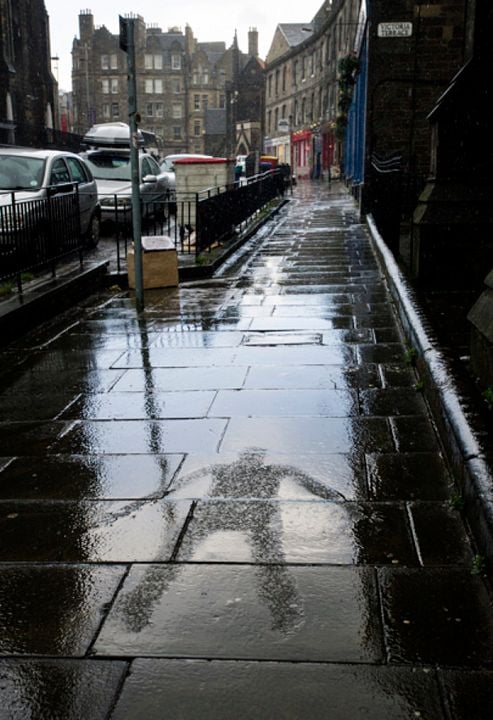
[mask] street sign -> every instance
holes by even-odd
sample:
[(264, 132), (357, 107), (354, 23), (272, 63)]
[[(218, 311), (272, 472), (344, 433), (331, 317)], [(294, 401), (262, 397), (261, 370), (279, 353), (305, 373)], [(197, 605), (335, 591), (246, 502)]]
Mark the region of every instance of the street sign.
[(411, 22), (387, 22), (383, 23), (379, 23), (377, 27), (377, 36), (386, 38), (391, 37), (408, 37), (412, 36), (413, 27)]

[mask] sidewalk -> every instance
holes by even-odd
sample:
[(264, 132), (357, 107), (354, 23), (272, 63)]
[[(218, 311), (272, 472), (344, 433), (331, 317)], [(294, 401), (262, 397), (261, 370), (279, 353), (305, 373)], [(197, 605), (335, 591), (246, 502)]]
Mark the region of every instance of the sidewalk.
[(462, 517), (462, 497), (450, 474), (451, 456), (446, 458), (398, 319), (401, 312), (371, 248), (368, 229), (358, 223), (352, 199), (340, 189), (301, 184), (268, 233), (254, 238), (211, 279), (146, 293), (146, 311), (139, 318), (127, 293), (107, 291), (9, 346), (0, 385), (0, 718), (246, 720), (490, 720), (493, 703), (493, 600), (479, 553)]

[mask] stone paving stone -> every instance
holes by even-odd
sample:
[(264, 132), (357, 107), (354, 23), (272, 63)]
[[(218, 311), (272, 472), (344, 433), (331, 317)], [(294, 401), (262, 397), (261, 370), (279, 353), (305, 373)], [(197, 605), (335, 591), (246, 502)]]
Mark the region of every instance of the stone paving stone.
[[(260, 418), (232, 418), (229, 422), (220, 448), (221, 452), (239, 451), (246, 448), (257, 448), (272, 452), (292, 454), (317, 453), (330, 453), (369, 452), (377, 450), (388, 452), (394, 451), (394, 447), (386, 420), (371, 418), (364, 419), (352, 418), (311, 418), (299, 417), (270, 419)], [(170, 447), (170, 451), (178, 451)]]
[(208, 417), (223, 417), (246, 416), (254, 417), (279, 416), (340, 417), (358, 416), (358, 403), (356, 393), (345, 390), (306, 390), (277, 390), (263, 389), (261, 390), (224, 390), (218, 392), (208, 413)]
[(235, 347), (241, 344), (245, 333), (233, 331), (213, 332), (189, 331), (191, 332), (171, 333), (156, 333), (153, 337), (150, 344), (153, 348), (208, 348)]
[(423, 415), (427, 413), (427, 407), (421, 393), (413, 389), (401, 388), (387, 388), (383, 389), (375, 389), (361, 390), (359, 394), (361, 411), (361, 415), (380, 416), (411, 415)]
[(438, 451), (439, 447), (434, 427), (428, 418), (416, 416), (414, 417), (394, 417), (390, 419), (391, 426), (395, 438), (397, 451), (402, 452), (417, 452)]
[(119, 661), (91, 660), (59, 660), (31, 659), (29, 660), (0, 660), (0, 687), (2, 691), (2, 701), (0, 709), (0, 718), (12, 720), (52, 720), (100, 720), (107, 717), (116, 698), (128, 667), (127, 663)]
[(415, 387), (417, 382), (417, 377), (415, 371), (410, 367), (399, 364), (386, 363), (380, 365), (380, 371), (382, 375), (384, 387)]
[(237, 659), (278, 659), (302, 661), (363, 662), (379, 663), (382, 659), (381, 630), (378, 617), (376, 590), (373, 571), (365, 568), (336, 567), (326, 568), (287, 566), (181, 565), (136, 565), (132, 567), (104, 623), (94, 647), (95, 654), (123, 657), (141, 655), (153, 656)]
[(364, 505), (351, 503), (254, 501), (244, 502), (218, 500), (199, 503), (183, 537), (177, 556), (177, 561), (210, 562), (343, 564), (390, 564), (417, 565), (417, 558), (404, 507), (393, 505)]
[(449, 714), (454, 720), (491, 720), (493, 704), (493, 670), (474, 671), (441, 669), (439, 673), (440, 682), (444, 686), (446, 694), (446, 702)]
[(493, 617), (490, 597), (482, 578), (472, 575), (469, 569), (424, 568), (426, 569), (379, 570), (385, 632), (385, 640), (389, 661), (393, 663), (412, 663), (439, 664), (443, 666), (474, 666), (493, 663)]
[(14, 456), (28, 454), (32, 456), (37, 455), (44, 455), (60, 433), (66, 428), (67, 422), (4, 422), (0, 424), (0, 456), (5, 456), (9, 455)]
[[(63, 370), (63, 388), (65, 393), (73, 392), (74, 394), (84, 392), (107, 392), (125, 372), (121, 370), (95, 370), (73, 369), (68, 368)], [(14, 398), (24, 394), (36, 395), (42, 398), (46, 396), (46, 387), (59, 386), (60, 373), (31, 370), (25, 372), (8, 386), (8, 395)], [(0, 388), (4, 386), (0, 384)]]
[(466, 532), (463, 519), (459, 511), (452, 508), (450, 504), (424, 502), (414, 503), (410, 505), (414, 527), (419, 545), (420, 556), (424, 565), (463, 565), (470, 569), (473, 562), (473, 554), (469, 538)]
[(188, 455), (168, 490), (171, 498), (249, 498), (303, 500), (318, 499), (337, 500), (366, 499), (365, 473), (362, 459), (354, 455), (333, 454), (329, 455), (275, 455), (258, 451), (243, 452), (238, 453), (213, 455)]
[(142, 393), (128, 392), (114, 392), (107, 394), (85, 395), (73, 403), (60, 414), (60, 419), (109, 420), (120, 420), (182, 418), (205, 418), (215, 396), (215, 391), (166, 392), (152, 392), (152, 380), (150, 378), (147, 392)]
[[(370, 345), (358, 345), (358, 354), (361, 362), (366, 363), (387, 363), (404, 362), (405, 358), (405, 350), (401, 343), (382, 343)], [(369, 327), (374, 327), (378, 327), (377, 323), (370, 323)], [(358, 321), (356, 327), (361, 327)]]
[(217, 451), (227, 421), (211, 418), (213, 419), (137, 421), (139, 420), (92, 421), (76, 422), (52, 447), (52, 452), (74, 454), (116, 454), (177, 453)]
[[(332, 665), (298, 663), (147, 659), (139, 659), (134, 662), (111, 720), (162, 720), (164, 711), (170, 717), (191, 720), (230, 720), (235, 717), (244, 720), (320, 720), (325, 717), (334, 720), (407, 720), (421, 717), (430, 720), (446, 720), (441, 707), (439, 688), (434, 673), (422, 668), (377, 668), (369, 666)], [(471, 716), (470, 720), (487, 720), (485, 716)]]
[(47, 455), (43, 457), (24, 457), (13, 459), (0, 474), (0, 500), (10, 499), (25, 500), (141, 499), (163, 496), (184, 457), (183, 455), (149, 455)]
[(169, 561), (190, 509), (190, 501), (173, 502), (160, 500), (146, 501), (134, 500), (132, 501), (63, 503), (45, 502), (0, 503), (0, 562), (69, 562), (78, 563), (115, 562), (119, 563)]
[[(195, 367), (183, 367), (179, 368), (152, 368), (152, 385), (154, 391), (213, 390), (231, 388), (242, 388), (248, 370), (244, 367), (201, 367), (199, 373)], [(149, 377), (143, 369), (126, 370), (112, 388), (119, 392), (144, 392), (149, 384)]]
[(368, 477), (369, 498), (373, 500), (443, 500), (449, 497), (451, 492), (451, 479), (442, 457), (436, 452), (402, 453), (382, 453), (368, 454), (366, 458)]
[(0, 422), (33, 421), (41, 421), (54, 419), (77, 398), (78, 394), (70, 391), (59, 393), (55, 391), (49, 394), (33, 394), (25, 392), (21, 394), (6, 394), (0, 395)]
[(56, 657), (81, 657), (86, 653), (98, 629), (102, 618), (120, 583), (125, 571), (123, 567), (107, 567), (31, 565), (0, 565), (0, 656), (38, 655)]
[(233, 364), (235, 357), (235, 350), (231, 348), (166, 348), (150, 347), (146, 353), (135, 351), (126, 353), (114, 364), (114, 368), (140, 368), (145, 367), (158, 368), (162, 367), (221, 366), (227, 366)]
[(376, 366), (352, 367), (345, 368), (328, 365), (265, 365), (250, 367), (244, 385), (244, 389), (337, 389), (341, 390), (358, 388), (367, 384), (380, 386), (380, 377)]
[(298, 330), (304, 330), (327, 331), (334, 329), (349, 329), (353, 328), (353, 322), (351, 317), (337, 316), (331, 319), (324, 319), (312, 317), (308, 318), (301, 316), (294, 316), (290, 317), (277, 317), (257, 318), (253, 319), (249, 329), (256, 332), (265, 331)]
[[(236, 350), (235, 359), (235, 364), (252, 366), (267, 365), (285, 366), (292, 365), (348, 365), (356, 363), (354, 349), (348, 346), (334, 347), (330, 346), (284, 347), (255, 347), (241, 346)], [(274, 326), (274, 330), (279, 329)]]

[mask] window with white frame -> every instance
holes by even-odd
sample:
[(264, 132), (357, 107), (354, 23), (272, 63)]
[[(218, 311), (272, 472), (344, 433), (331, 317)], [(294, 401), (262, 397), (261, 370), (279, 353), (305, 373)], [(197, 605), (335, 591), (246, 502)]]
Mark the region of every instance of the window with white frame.
[(145, 69), (154, 69), (161, 70), (163, 67), (163, 58), (161, 54), (145, 54), (144, 59), (144, 63)]
[(194, 136), (196, 136), (196, 137), (201, 135), (201, 125), (199, 121), (195, 121), (194, 124)]
[(160, 101), (156, 103), (147, 103), (146, 108), (146, 112), (147, 116), (154, 117), (164, 117), (164, 105)]
[(175, 119), (181, 119), (183, 115), (183, 111), (182, 106), (181, 104), (173, 104), (172, 109), (172, 117)]
[(108, 103), (104, 103), (102, 106), (102, 114), (104, 118), (110, 118), (110, 104)]
[(119, 108), (119, 104), (117, 103), (112, 103), (111, 106), (111, 115), (113, 119), (118, 118), (120, 115)]
[(103, 94), (109, 94), (110, 92), (110, 83), (109, 79), (106, 79), (106, 78), (101, 80), (101, 90)]
[(146, 78), (144, 84), (145, 94), (163, 94), (163, 80), (160, 78)]
[(181, 126), (174, 126), (173, 129), (173, 138), (177, 140), (182, 138), (182, 130)]
[(111, 78), (110, 81), (111, 94), (118, 94), (119, 90), (119, 83), (118, 78)]
[(196, 94), (194, 96), (194, 110), (196, 111), (200, 110), (201, 105), (200, 100), (200, 95)]
[(109, 55), (105, 54), (103, 54), (100, 59), (101, 63), (101, 69), (104, 70), (108, 70), (110, 67)]
[(176, 53), (172, 53), (171, 58), (171, 68), (174, 70), (181, 70), (182, 65), (181, 56), (180, 54)]

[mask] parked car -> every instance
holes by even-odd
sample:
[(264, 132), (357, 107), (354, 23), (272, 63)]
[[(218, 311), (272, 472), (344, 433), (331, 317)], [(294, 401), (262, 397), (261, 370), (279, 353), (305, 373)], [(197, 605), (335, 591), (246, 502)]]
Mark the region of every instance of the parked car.
[[(66, 223), (66, 232), (69, 233), (69, 224), (77, 234), (81, 233), (87, 247), (95, 247), (99, 242), (101, 209), (98, 199), (97, 186), (89, 168), (78, 155), (70, 152), (25, 148), (0, 148), (0, 239), (5, 253), (7, 246), (11, 251), (22, 239), (23, 249), (27, 252), (29, 241), (43, 229), (45, 236), (50, 223), (53, 223), (48, 203), (39, 201), (78, 195), (78, 202), (65, 204), (65, 209), (77, 207), (78, 217), (66, 216), (57, 218), (59, 224)], [(59, 208), (64, 204), (59, 202)]]
[[(80, 156), (87, 162), (97, 183), (103, 221), (127, 222), (131, 221), (132, 201), (132, 188), (130, 138), (130, 127), (124, 123), (106, 123), (93, 126), (82, 139), (87, 148)], [(142, 208), (142, 216), (145, 218), (164, 213), (169, 202), (174, 200), (174, 186), (167, 174), (162, 171), (156, 159), (143, 148), (144, 141), (141, 133), (137, 132), (140, 194)]]
[[(96, 179), (103, 220), (121, 222), (130, 220), (132, 207), (132, 184), (130, 151), (119, 148), (101, 148), (88, 151), (82, 154)], [(166, 175), (161, 172), (158, 164), (151, 156), (139, 151), (139, 171), (140, 193), (142, 208), (142, 217), (147, 218), (164, 211), (166, 201), (173, 200), (173, 190)]]

